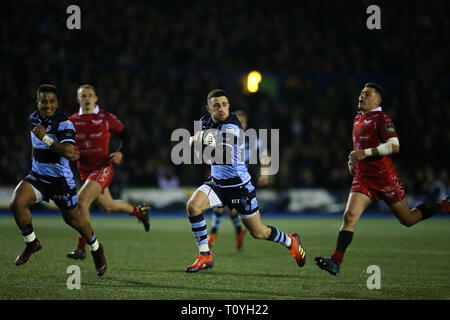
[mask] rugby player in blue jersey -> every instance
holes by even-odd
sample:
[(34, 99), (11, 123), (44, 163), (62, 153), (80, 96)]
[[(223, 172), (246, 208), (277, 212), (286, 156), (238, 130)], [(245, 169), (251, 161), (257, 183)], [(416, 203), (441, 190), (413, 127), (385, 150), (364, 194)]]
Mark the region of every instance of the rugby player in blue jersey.
[(26, 245), (25, 250), (14, 260), (17, 266), (25, 264), (33, 253), (39, 251), (42, 247), (34, 232), (32, 224), (32, 215), (29, 207), (39, 202), (53, 200), (60, 210), (64, 220), (67, 224), (75, 229), (83, 236), (90, 247), (96, 269), (97, 275), (102, 276), (106, 271), (107, 266), (102, 245), (98, 242), (90, 224), (80, 213), (77, 204), (77, 198), (76, 187), (69, 164), (69, 160), (75, 161), (80, 157), (75, 148), (75, 130), (73, 124), (65, 114), (57, 110), (58, 106), (57, 93), (56, 89), (53, 85), (43, 84), (37, 89), (37, 110), (31, 114), (28, 121), (32, 145), (32, 167), (30, 172), (18, 185), (14, 191), (10, 205), (16, 222), (24, 238)]
[[(185, 272), (192, 273), (205, 269), (212, 268), (214, 264), (211, 252), (208, 245), (206, 221), (203, 212), (211, 208), (227, 206), (231, 209), (236, 209), (240, 216), (246, 228), (255, 239), (262, 239), (280, 243), (287, 247), (299, 266), (304, 266), (306, 259), (306, 255), (301, 245), (299, 236), (295, 233), (287, 234), (272, 226), (264, 225), (261, 221), (255, 189), (251, 182), (251, 178), (245, 163), (237, 160), (243, 152), (244, 144), (238, 143), (240, 134), (243, 134), (242, 127), (235, 113), (229, 111), (229, 99), (226, 92), (220, 89), (215, 89), (208, 94), (206, 108), (209, 114), (201, 118), (202, 126), (202, 131), (208, 129), (216, 129), (222, 136), (226, 137), (224, 143), (218, 143), (215, 152), (231, 153), (231, 157), (225, 158), (234, 160), (229, 163), (225, 161), (221, 164), (213, 162), (211, 166), (211, 178), (195, 191), (186, 206), (189, 222), (199, 250), (199, 255), (193, 264), (185, 268)], [(201, 137), (200, 130), (192, 139), (193, 143)]]
[[(217, 238), (217, 235), (224, 211), (228, 211), (236, 232), (236, 247), (239, 251), (242, 248), (244, 237), (246, 233), (246, 229), (242, 226), (241, 219), (236, 209), (231, 210), (227, 207), (222, 208), (218, 207), (213, 209), (212, 216), (212, 226), (208, 236), (208, 243), (209, 247), (213, 246)], [(257, 139), (250, 141), (250, 139), (245, 139), (245, 162), (248, 166), (250, 163), (250, 154), (259, 152), (262, 156), (266, 157), (266, 162), (271, 161), (267, 150), (261, 150), (260, 145), (260, 141)], [(234, 112), (238, 118), (244, 132), (247, 130), (247, 125), (248, 121), (246, 112), (242, 110), (236, 110)], [(269, 183), (269, 176), (261, 174), (259, 176), (257, 185), (260, 187), (266, 187)]]

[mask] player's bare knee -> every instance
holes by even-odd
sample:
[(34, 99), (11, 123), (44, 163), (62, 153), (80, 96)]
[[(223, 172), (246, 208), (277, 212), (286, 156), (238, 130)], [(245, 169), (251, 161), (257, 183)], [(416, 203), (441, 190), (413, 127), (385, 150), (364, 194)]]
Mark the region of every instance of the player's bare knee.
[(21, 209), (23, 209), (27, 207), (27, 205), (25, 201), (21, 201), (20, 198), (14, 197), (10, 202), (9, 208), (13, 213), (17, 213)]
[(406, 211), (400, 214), (398, 212), (396, 215), (399, 221), (403, 226), (410, 227), (414, 225), (420, 221), (421, 219), (420, 215), (414, 214), (412, 213), (414, 212)]
[(415, 224), (409, 221), (400, 221), (403, 226), (410, 227), (414, 225)]
[(414, 225), (415, 223), (416, 225), (416, 222), (412, 220), (408, 219), (401, 219), (399, 220), (402, 225), (408, 227), (410, 227)]
[(87, 199), (82, 198), (78, 198), (78, 205), (80, 209), (85, 210), (89, 210), (90, 205), (89, 201), (85, 200)]
[(104, 213), (109, 214), (113, 211), (113, 207), (108, 205), (99, 205), (100, 208)]
[(202, 213), (202, 211), (200, 207), (196, 202), (197, 201), (189, 200), (187, 204), (186, 205), (186, 209), (189, 216), (192, 217), (196, 216)]
[(346, 210), (344, 213), (343, 218), (345, 226), (346, 225), (353, 225), (355, 224), (357, 219), (357, 215), (353, 212), (350, 210)]

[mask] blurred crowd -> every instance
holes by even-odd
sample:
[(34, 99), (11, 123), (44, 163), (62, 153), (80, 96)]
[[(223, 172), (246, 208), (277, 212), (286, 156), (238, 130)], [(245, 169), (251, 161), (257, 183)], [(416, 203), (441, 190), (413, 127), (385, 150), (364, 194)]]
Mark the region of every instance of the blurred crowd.
[[(206, 94), (215, 87), (229, 91), (232, 109), (244, 109), (248, 114), (250, 128), (280, 128), (280, 171), (271, 181), (270, 187), (279, 190), (294, 187), (324, 187), (345, 198), (352, 182), (347, 169), (347, 157), (352, 148), (351, 132), (359, 93), (365, 82), (377, 82), (385, 88), (384, 110), (394, 119), (402, 150), (393, 159), (409, 193), (428, 193), (431, 185), (437, 181), (449, 186), (450, 114), (449, 92), (450, 20), (447, 1), (376, 1), (381, 9), (381, 30), (368, 30), (366, 9), (373, 1), (171, 1), (78, 1), (81, 11), (81, 30), (68, 30), (66, 9), (73, 1), (47, 1), (6, 1), (3, 7), (6, 13), (1, 22), (1, 109), (0, 162), (1, 168), (0, 185), (15, 185), (25, 174), (30, 164), (30, 147), (27, 117), (36, 107), (36, 89), (42, 82), (57, 85), (60, 109), (69, 115), (77, 111), (76, 88), (81, 84), (88, 83), (96, 86), (100, 107), (115, 114), (126, 125), (130, 138), (123, 163), (116, 170), (115, 184), (121, 186), (158, 186), (199, 185), (206, 178), (205, 167), (192, 165), (174, 166), (170, 159), (172, 131), (178, 128), (193, 130), (193, 122), (205, 114)], [(256, 95), (242, 91), (244, 75), (255, 68), (263, 74), (261, 89)]]

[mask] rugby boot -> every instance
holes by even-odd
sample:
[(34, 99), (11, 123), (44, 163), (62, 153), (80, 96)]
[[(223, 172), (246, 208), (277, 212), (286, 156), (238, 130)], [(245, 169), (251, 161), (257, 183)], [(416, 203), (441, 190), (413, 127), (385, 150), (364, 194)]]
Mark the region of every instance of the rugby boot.
[(331, 274), (335, 276), (339, 274), (340, 269), (340, 265), (338, 263), (334, 258), (330, 257), (324, 258), (319, 256), (315, 258), (315, 262), (318, 267), (329, 272)]
[(439, 201), (438, 203), (441, 207), (442, 208), (442, 212), (443, 214), (447, 214), (450, 213), (450, 196), (447, 196), (446, 199)]
[(36, 237), (32, 242), (26, 243), (26, 246), (22, 253), (16, 258), (15, 263), (17, 266), (25, 264), (33, 253), (37, 252), (42, 249), (42, 247), (38, 239)]
[(210, 255), (202, 255), (195, 257), (197, 258), (195, 262), (191, 265), (185, 268), (186, 273), (194, 273), (204, 269), (208, 269), (213, 267), (214, 263), (212, 257), (212, 253), (210, 250)]
[(288, 249), (291, 254), (295, 259), (299, 267), (303, 267), (306, 261), (306, 253), (302, 247), (300, 239), (298, 234), (294, 233), (290, 234), (286, 234), (292, 239), (291, 245)]
[(215, 233), (210, 233), (208, 236), (208, 246), (211, 246), (209, 247), (213, 246), (214, 242), (215, 243), (217, 236), (217, 234)]
[(84, 248), (78, 247), (75, 250), (67, 254), (67, 257), (72, 259), (79, 260), (77, 259), (81, 260), (85, 259), (86, 255), (86, 252)]
[(236, 235), (236, 247), (239, 251), (240, 250), (243, 244), (244, 237), (246, 233), (246, 229), (243, 227), (242, 226), (240, 233)]
[(98, 276), (102, 276), (106, 271), (107, 265), (102, 244), (99, 244), (99, 248), (95, 251), (91, 251), (93, 258), (96, 270), (96, 272)]
[(148, 214), (150, 210), (150, 206), (146, 205), (143, 204), (138, 206), (137, 207), (142, 214), (139, 218), (138, 216), (138, 220), (143, 223), (145, 231), (148, 232), (150, 228), (149, 214)]

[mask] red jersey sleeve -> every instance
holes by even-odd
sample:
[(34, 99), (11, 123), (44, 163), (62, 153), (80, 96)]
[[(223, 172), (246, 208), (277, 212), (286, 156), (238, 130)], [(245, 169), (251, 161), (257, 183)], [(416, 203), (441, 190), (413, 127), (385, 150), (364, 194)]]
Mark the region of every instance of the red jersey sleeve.
[(377, 130), (380, 136), (380, 139), (382, 143), (386, 142), (389, 138), (396, 137), (397, 137), (397, 133), (394, 124), (392, 120), (388, 115), (383, 112), (378, 119), (377, 124)]
[(107, 117), (108, 125), (108, 130), (116, 133), (120, 133), (124, 128), (124, 126), (122, 122), (113, 114), (112, 113), (108, 113), (108, 119)]

